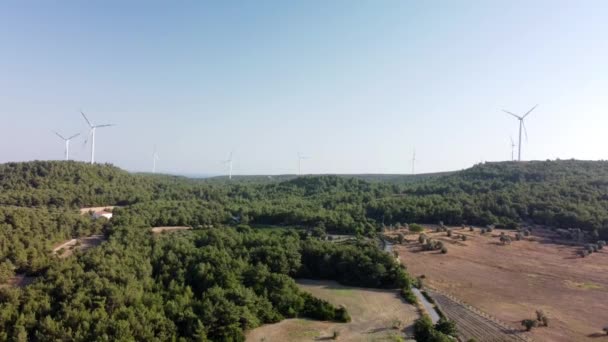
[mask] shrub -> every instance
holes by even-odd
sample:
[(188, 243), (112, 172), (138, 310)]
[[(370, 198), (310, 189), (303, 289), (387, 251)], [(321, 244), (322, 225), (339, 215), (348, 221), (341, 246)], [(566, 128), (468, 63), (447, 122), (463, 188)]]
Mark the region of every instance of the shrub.
[(333, 333), (332, 338), (333, 340), (337, 340), (339, 338), (340, 332), (336, 330), (334, 330)]
[(605, 331), (608, 336), (608, 326), (605, 326), (603, 329), (604, 333)]
[(461, 239), (462, 241), (466, 241), (467, 240), (467, 236), (465, 235), (461, 235)]
[(442, 317), (435, 325), (435, 329), (447, 335), (456, 336), (458, 332), (455, 322), (448, 319), (444, 317)]
[(400, 233), (397, 236), (397, 241), (400, 245), (401, 244), (404, 242), (405, 238), (404, 234)]
[(417, 303), (417, 299), (411, 288), (405, 287), (401, 289), (400, 293), (401, 295), (407, 303), (414, 305)]
[(469, 231), (473, 232), (474, 230), (473, 226), (470, 226), (469, 229)]
[(518, 242), (519, 241), (522, 239), (522, 234), (520, 233), (516, 233), (515, 238)]
[(443, 247), (442, 249), (441, 247), (441, 253), (443, 254), (447, 254), (448, 250), (447, 247)]
[(416, 233), (421, 232), (424, 230), (423, 226), (420, 225), (415, 223), (413, 223), (409, 225), (409, 231), (414, 232)]
[(537, 321), (536, 321), (532, 319), (524, 319), (523, 321), (522, 319), (521, 325), (525, 327), (526, 331), (530, 331), (532, 328), (537, 326)]
[(424, 244), (426, 240), (426, 235), (424, 234), (420, 234), (418, 240), (420, 244)]
[(450, 237), (452, 236), (452, 230), (449, 230), (448, 228), (447, 232), (447, 236)]

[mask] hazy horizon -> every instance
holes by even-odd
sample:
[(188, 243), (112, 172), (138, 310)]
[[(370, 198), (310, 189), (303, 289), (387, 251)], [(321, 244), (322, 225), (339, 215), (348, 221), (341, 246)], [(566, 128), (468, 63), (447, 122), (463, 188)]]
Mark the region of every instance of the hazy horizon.
[(303, 174), (410, 174), (412, 153), (416, 149), (416, 174), (460, 170), (481, 162), (511, 159), (510, 137), (517, 141), (518, 122), (501, 110), (524, 113), (536, 104), (540, 105), (526, 120), (529, 141), (523, 144), (523, 160), (570, 159), (607, 160), (606, 147), (608, 66), (604, 59), (608, 52), (608, 2), (549, 1), (490, 3), (481, 1), (420, 3), (399, 1), (373, 2), (334, 1), (233, 3), (127, 4), (112, 1), (79, 3), (0, 3), (0, 73), (0, 162), (63, 159), (63, 142), (50, 131), (68, 135), (82, 133), (71, 145), (72, 159), (88, 161), (89, 153), (83, 142), (88, 133), (80, 109), (96, 124), (113, 123), (118, 126), (97, 130), (96, 161), (110, 163), (130, 171), (151, 172), (154, 145), (159, 153), (157, 172), (173, 174), (225, 174), (226, 168), (222, 161), (234, 150), (234, 175), (297, 174), (297, 152), (310, 157), (302, 162)]

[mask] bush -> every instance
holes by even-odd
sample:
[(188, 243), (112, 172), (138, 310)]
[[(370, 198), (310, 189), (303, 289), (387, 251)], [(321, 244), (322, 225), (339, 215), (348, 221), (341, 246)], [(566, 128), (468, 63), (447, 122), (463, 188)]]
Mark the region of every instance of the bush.
[(337, 340), (339, 338), (340, 334), (340, 332), (336, 330), (334, 330), (333, 333), (332, 338), (333, 340)]
[(407, 303), (414, 305), (417, 303), (417, 299), (411, 288), (405, 287), (401, 289), (400, 293), (401, 295)]
[(470, 226), (469, 229), (469, 231), (473, 232), (474, 230), (473, 226)]
[(424, 244), (426, 240), (426, 238), (427, 238), (425, 234), (420, 234), (418, 240), (420, 244)]
[(441, 332), (447, 335), (456, 336), (458, 332), (455, 322), (448, 319), (444, 317), (443, 317), (436, 323), (435, 328), (436, 330)]
[(450, 237), (452, 236), (452, 230), (448, 229), (447, 232), (447, 236)]
[(461, 239), (462, 241), (466, 241), (467, 240), (467, 236), (465, 235), (461, 235)]
[(522, 239), (522, 234), (520, 233), (516, 233), (515, 238), (518, 242), (519, 241)]
[(532, 328), (537, 326), (537, 321), (532, 319), (524, 319), (523, 321), (522, 319), (521, 325), (525, 327), (526, 331), (530, 331)]
[(424, 230), (423, 226), (420, 225), (415, 223), (413, 223), (409, 225), (409, 231), (416, 233), (421, 232)]
[(442, 249), (441, 247), (441, 253), (443, 254), (447, 254), (448, 250), (447, 247), (443, 247)]

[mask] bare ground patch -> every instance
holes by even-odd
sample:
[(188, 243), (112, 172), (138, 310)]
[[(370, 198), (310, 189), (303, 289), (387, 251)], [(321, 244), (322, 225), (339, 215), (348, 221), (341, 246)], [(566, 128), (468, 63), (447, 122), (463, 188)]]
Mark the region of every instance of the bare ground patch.
[[(444, 255), (434, 252), (421, 252), (417, 234), (407, 236), (409, 242), (394, 247), (412, 275), (425, 275), (427, 284), (483, 311), (516, 328), (521, 329), (520, 323), (522, 319), (535, 317), (535, 310), (543, 310), (550, 319), (550, 326), (533, 329), (530, 337), (539, 341), (598, 341), (590, 336), (599, 332), (608, 320), (608, 251), (604, 249), (585, 258), (576, 257), (577, 247), (557, 243), (550, 231), (534, 229), (531, 237), (503, 246), (498, 242), (501, 231), (513, 237), (514, 231), (498, 230), (482, 235), (477, 227), (473, 233), (467, 229), (455, 229), (449, 238), (446, 233), (425, 232), (428, 236), (448, 243), (448, 253)], [(467, 235), (467, 241), (458, 241), (454, 235)]]
[(63, 242), (55, 246), (53, 250), (53, 254), (59, 255), (59, 258), (65, 258), (71, 256), (75, 250), (79, 250), (84, 251), (91, 248), (98, 246), (106, 239), (104, 235), (99, 234), (95, 235), (73, 239)]
[(151, 232), (155, 234), (157, 234), (165, 232), (170, 232), (184, 230), (192, 230), (192, 227), (184, 226), (165, 226), (161, 227), (157, 227), (151, 228)]
[[(346, 307), (352, 319), (351, 323), (338, 323), (317, 321), (305, 319), (288, 319), (278, 323), (262, 326), (247, 333), (247, 341), (255, 342), (262, 341), (310, 341), (330, 339), (334, 331), (340, 332), (339, 340), (348, 341), (389, 341), (411, 334), (411, 327), (413, 323), (419, 316), (417, 309), (403, 301), (396, 290), (382, 290), (342, 286), (336, 282), (324, 281), (300, 280), (297, 286), (317, 297), (326, 300), (335, 305), (342, 305)], [(393, 327), (397, 321), (401, 321), (401, 329), (395, 329)]]

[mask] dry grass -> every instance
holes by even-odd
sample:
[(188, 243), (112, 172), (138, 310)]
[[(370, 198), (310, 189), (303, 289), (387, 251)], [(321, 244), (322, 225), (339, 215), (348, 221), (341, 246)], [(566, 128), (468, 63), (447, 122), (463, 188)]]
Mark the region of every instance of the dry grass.
[[(346, 307), (352, 319), (351, 323), (341, 323), (325, 322), (302, 319), (290, 319), (274, 324), (267, 325), (254, 329), (247, 334), (247, 340), (252, 342), (265, 341), (269, 342), (274, 341), (280, 342), (287, 341), (309, 341), (330, 339), (334, 331), (340, 331), (339, 341), (395, 341), (404, 336), (403, 328), (411, 328), (413, 323), (418, 317), (418, 313), (415, 307), (404, 302), (395, 290), (385, 290), (369, 289), (343, 286), (331, 281), (322, 281), (300, 280), (297, 285), (302, 289), (335, 305), (342, 305)], [(401, 321), (402, 329), (392, 329), (395, 321)]]
[(170, 232), (184, 230), (191, 230), (192, 228), (193, 227), (181, 226), (166, 226), (164, 227), (157, 227), (151, 228), (151, 232), (155, 234), (157, 234), (165, 232)]
[[(395, 248), (412, 275), (425, 275), (428, 284), (482, 310), (519, 329), (522, 318), (535, 318), (535, 310), (542, 309), (550, 319), (550, 327), (535, 328), (531, 336), (538, 341), (577, 341), (598, 340), (593, 338), (608, 323), (608, 250), (604, 249), (585, 258), (578, 257), (576, 247), (557, 244), (549, 230), (535, 229), (531, 237), (502, 247), (499, 242), (500, 229), (481, 236), (477, 227), (472, 233), (467, 229), (456, 229), (451, 239), (444, 233), (425, 232), (431, 237), (444, 241), (448, 247), (448, 253), (444, 255), (434, 252), (421, 252), (417, 240), (418, 234), (408, 236), (409, 242)], [(460, 241), (454, 237), (461, 234), (467, 235), (467, 241)], [(503, 231), (509, 235), (514, 236), (514, 231)]]

